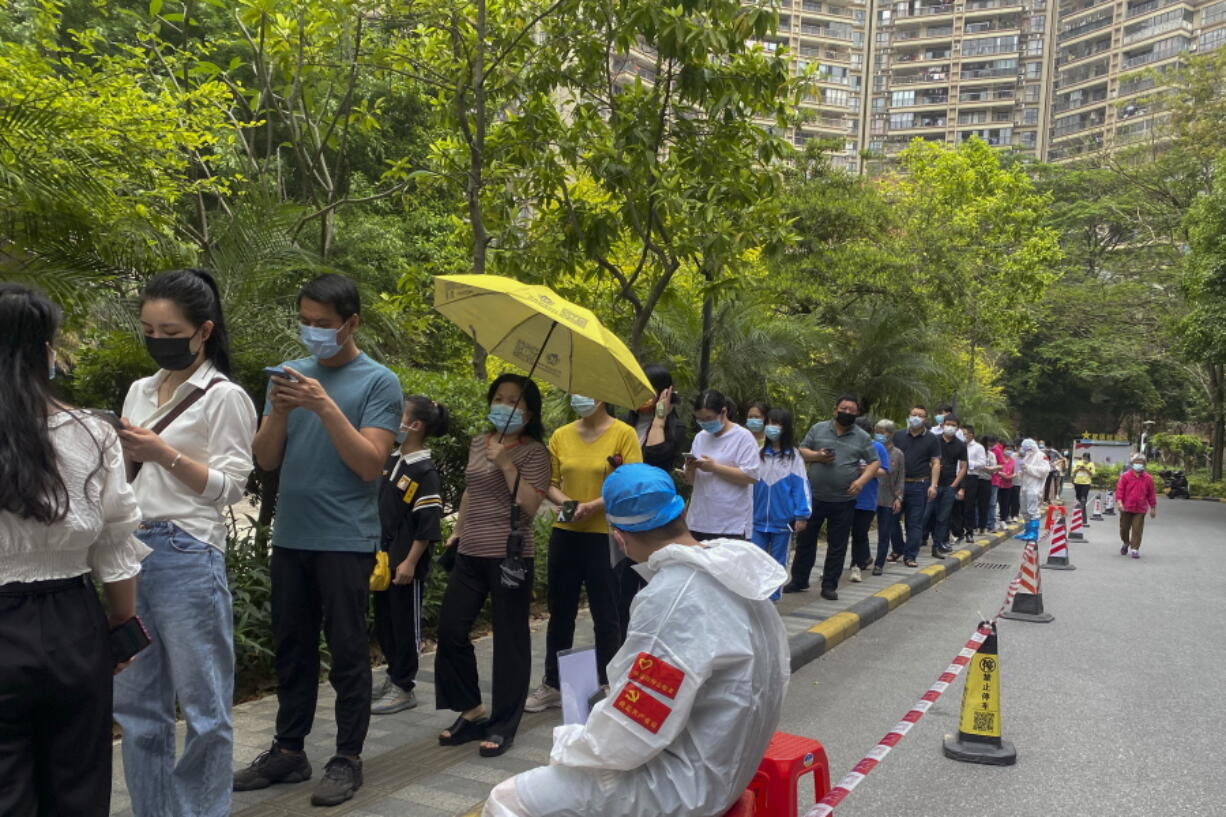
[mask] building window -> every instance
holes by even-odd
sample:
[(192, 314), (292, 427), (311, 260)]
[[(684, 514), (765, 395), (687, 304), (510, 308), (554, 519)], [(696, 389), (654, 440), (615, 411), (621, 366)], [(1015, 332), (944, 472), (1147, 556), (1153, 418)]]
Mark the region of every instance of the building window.
[(1226, 0), (1222, 0), (1222, 2), (1218, 2), (1206, 8), (1203, 13), (1202, 23), (1207, 26), (1220, 21), (1226, 19)]
[(1034, 125), (1038, 123), (1039, 116), (1039, 112), (1038, 108), (1028, 107), (1023, 110), (1023, 124), (1028, 125)]
[(915, 92), (912, 90), (908, 91), (896, 91), (891, 94), (891, 107), (901, 107), (910, 106), (915, 104)]
[(1018, 39), (1017, 35), (1006, 35), (968, 40), (963, 43), (963, 56), (980, 56), (1017, 51)]
[(1201, 34), (1199, 41), (1199, 47), (1202, 52), (1211, 51), (1221, 46), (1226, 40), (1226, 28), (1219, 28), (1219, 29)]

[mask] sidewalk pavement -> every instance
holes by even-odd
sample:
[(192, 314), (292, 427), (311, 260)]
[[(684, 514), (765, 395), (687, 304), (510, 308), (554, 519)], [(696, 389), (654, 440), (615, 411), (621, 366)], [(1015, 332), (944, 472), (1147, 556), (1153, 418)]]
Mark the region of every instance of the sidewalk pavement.
[[(433, 654), (423, 654), (416, 692), (420, 703), (416, 709), (392, 715), (373, 716), (364, 751), (364, 784), (351, 801), (333, 808), (311, 807), (309, 797), (335, 747), (334, 692), (328, 683), (321, 684), (314, 729), (305, 746), (315, 772), (311, 782), (234, 794), (232, 817), (454, 817), (478, 814), (489, 789), (507, 777), (549, 762), (553, 727), (560, 723), (560, 709), (525, 715), (513, 747), (500, 758), (480, 758), (476, 742), (457, 747), (439, 747), (436, 735), (454, 720), (454, 712), (434, 710)], [(819, 598), (817, 575), (809, 592), (785, 595), (778, 606), (790, 638), (793, 671), (810, 662), (913, 596), (977, 559), (1017, 530), (1016, 526), (1006, 533), (983, 537), (944, 560), (923, 559), (921, 568), (907, 568), (898, 563), (887, 563), (883, 576), (865, 575), (863, 583), (848, 583), (845, 570), (837, 602)], [(242, 767), (272, 744), (277, 703), (274, 695), (234, 707), (235, 766)], [(118, 742), (114, 749), (114, 789), (111, 817), (131, 817)], [(487, 637), (475, 642), (482, 688), (488, 704), (492, 639)], [(533, 623), (534, 688), (543, 675), (545, 620)], [(591, 620), (586, 611), (581, 611), (576, 630), (576, 647), (592, 644)], [(181, 722), (178, 732), (180, 750), (184, 731)], [(375, 668), (376, 681), (382, 680), (382, 668)]]

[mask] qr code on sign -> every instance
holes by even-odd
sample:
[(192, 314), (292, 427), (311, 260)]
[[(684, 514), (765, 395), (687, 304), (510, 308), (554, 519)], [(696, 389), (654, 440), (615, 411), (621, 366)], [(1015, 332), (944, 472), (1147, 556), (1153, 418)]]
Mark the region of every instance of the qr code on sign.
[(974, 727), (975, 731), (985, 731), (990, 732), (994, 730), (995, 724), (995, 713), (989, 712), (974, 712)]

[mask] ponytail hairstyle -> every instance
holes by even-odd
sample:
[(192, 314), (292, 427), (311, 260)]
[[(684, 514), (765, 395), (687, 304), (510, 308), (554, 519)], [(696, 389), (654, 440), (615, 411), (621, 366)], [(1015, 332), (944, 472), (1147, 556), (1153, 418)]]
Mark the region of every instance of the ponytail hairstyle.
[(180, 269), (160, 273), (147, 282), (141, 294), (140, 305), (152, 300), (169, 300), (178, 307), (187, 322), (197, 329), (209, 320), (213, 323), (213, 330), (205, 344), (205, 356), (223, 375), (231, 375), (231, 358), (228, 333), (224, 320), (219, 290), (215, 280), (208, 271), (201, 269)]
[(428, 438), (442, 436), (449, 432), (449, 413), (446, 406), (421, 395), (412, 395), (405, 398), (406, 405), (409, 409), (409, 417), (414, 421), (421, 421), (424, 425), (424, 436)]
[(69, 509), (69, 492), (57, 464), (57, 454), (49, 433), (48, 416), (56, 408), (65, 408), (51, 395), (49, 349), (55, 340), (61, 320), (61, 309), (37, 290), (14, 283), (0, 283), (0, 384), (0, 487), (0, 511), (49, 525), (63, 518)]
[(735, 414), (735, 404), (730, 399), (720, 392), (714, 389), (708, 389), (699, 393), (694, 400), (692, 408), (696, 412), (700, 410), (708, 410), (716, 412), (726, 412), (729, 420), (734, 420)]

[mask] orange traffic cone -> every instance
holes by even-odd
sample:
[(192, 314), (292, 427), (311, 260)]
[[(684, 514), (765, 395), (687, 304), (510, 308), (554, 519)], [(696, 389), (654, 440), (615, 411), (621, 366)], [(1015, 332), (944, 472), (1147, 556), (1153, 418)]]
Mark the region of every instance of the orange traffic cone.
[(1032, 543), (1024, 550), (1018, 590), (1014, 597), (1011, 609), (1001, 614), (1003, 618), (1041, 623), (1047, 623), (1054, 620), (1054, 616), (1044, 611), (1041, 589), (1041, 584), (1037, 559), (1037, 545)]
[(1069, 562), (1069, 553), (1067, 545), (1066, 527), (1063, 515), (1056, 518), (1055, 526), (1052, 533), (1047, 561), (1043, 564), (1043, 568), (1061, 570), (1072, 570), (1077, 569)]

